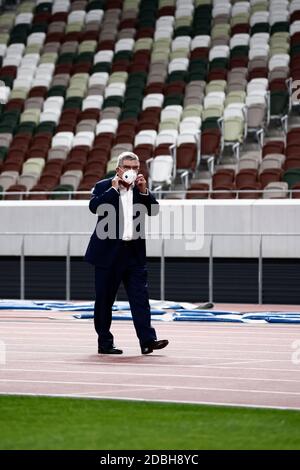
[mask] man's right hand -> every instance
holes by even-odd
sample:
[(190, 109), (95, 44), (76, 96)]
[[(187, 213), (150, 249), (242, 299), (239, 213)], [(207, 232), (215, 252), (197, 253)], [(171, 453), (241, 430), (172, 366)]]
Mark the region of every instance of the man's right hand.
[(112, 179), (112, 187), (113, 187), (117, 190), (119, 189), (119, 185), (120, 179), (118, 175), (114, 175), (116, 176)]

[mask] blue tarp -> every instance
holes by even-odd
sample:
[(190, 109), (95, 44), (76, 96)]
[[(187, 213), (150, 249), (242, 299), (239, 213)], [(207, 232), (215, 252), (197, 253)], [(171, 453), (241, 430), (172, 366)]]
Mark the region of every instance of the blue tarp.
[[(300, 312), (278, 311), (256, 312), (241, 312), (209, 309), (193, 308), (193, 304), (168, 301), (162, 301), (150, 299), (151, 313), (154, 319), (164, 321), (176, 321), (223, 322), (248, 323), (254, 322), (277, 323), (300, 324)], [(25, 310), (60, 312), (76, 312), (73, 317), (79, 319), (93, 319), (94, 302), (84, 302), (80, 303), (76, 302), (40, 301), (0, 300), (0, 310)], [(120, 320), (128, 320), (132, 318), (129, 303), (125, 301), (116, 301), (113, 306), (113, 319)]]
[(242, 317), (234, 314), (230, 314), (228, 311), (226, 315), (220, 314), (219, 316), (218, 312), (214, 315), (203, 315), (199, 314), (194, 316), (192, 315), (185, 315), (183, 312), (181, 315), (177, 316), (174, 317), (174, 321), (195, 321), (216, 322), (226, 322), (243, 323)]

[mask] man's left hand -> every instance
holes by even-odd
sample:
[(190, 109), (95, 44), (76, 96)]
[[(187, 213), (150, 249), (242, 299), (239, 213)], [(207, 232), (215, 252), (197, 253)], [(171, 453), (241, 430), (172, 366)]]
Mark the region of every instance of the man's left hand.
[(147, 193), (147, 184), (145, 179), (143, 175), (142, 174), (138, 174), (136, 181), (136, 185), (140, 192), (143, 193)]

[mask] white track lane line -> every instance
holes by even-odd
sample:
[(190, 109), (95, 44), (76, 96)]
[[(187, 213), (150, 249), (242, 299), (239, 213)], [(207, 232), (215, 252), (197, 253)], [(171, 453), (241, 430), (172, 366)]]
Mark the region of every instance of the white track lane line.
[[(58, 338), (62, 340), (66, 339), (74, 341), (83, 340), (81, 341), (88, 340), (96, 342), (98, 337), (92, 331), (85, 334), (82, 331), (75, 334), (68, 331), (62, 332), (61, 328), (59, 332), (44, 333), (29, 331), (13, 330), (9, 335), (1, 329), (1, 339), (12, 339), (19, 340), (35, 338), (36, 337), (41, 338), (45, 338), (48, 340), (56, 339)], [(177, 342), (176, 337), (181, 336), (177, 341), (185, 344), (190, 341), (200, 342), (203, 340), (207, 340), (207, 342), (216, 341), (223, 341), (224, 339), (230, 342), (234, 343), (237, 338), (236, 336), (230, 336), (224, 335), (220, 336), (214, 335), (203, 335), (200, 330), (194, 337), (182, 335), (181, 333), (177, 332), (175, 334), (170, 332), (164, 333), (157, 331), (160, 337), (166, 336), (173, 341)], [(282, 341), (289, 341), (295, 339), (295, 338), (300, 339), (300, 330), (295, 330), (283, 338), (278, 336), (272, 338), (268, 334), (263, 336), (262, 338), (258, 338), (255, 342), (249, 344), (257, 345), (261, 344), (266, 345), (275, 345)], [(119, 341), (134, 340), (132, 339), (138, 340), (134, 336), (134, 331), (127, 334), (120, 334), (112, 328), (112, 332)], [(238, 334), (238, 341), (249, 340), (249, 335), (243, 336)]]
[[(228, 388), (206, 387), (185, 386), (165, 385), (166, 386), (152, 384), (150, 387), (159, 390), (184, 390), (209, 391), (243, 393), (265, 394), (274, 395), (287, 395), (300, 396), (300, 392), (288, 392), (276, 391), (252, 389), (240, 389)], [(63, 381), (34, 380), (16, 379), (0, 379), (0, 382), (11, 383), (41, 384), (54, 385), (52, 384), (65, 385), (72, 385), (95, 386), (129, 387), (128, 388), (136, 387), (141, 389), (149, 387), (149, 385), (139, 384), (112, 383), (108, 382), (85, 382)]]
[[(33, 355), (38, 354), (56, 355), (71, 356), (79, 356), (84, 353), (77, 352), (55, 351), (27, 351), (11, 350), (7, 350), (8, 359), (9, 361), (9, 354), (20, 355), (29, 354)], [(167, 353), (149, 356), (147, 357), (153, 357), (163, 358), (167, 360), (170, 359), (192, 360), (190, 359), (201, 360), (205, 359), (212, 360), (216, 360), (219, 358), (215, 356), (204, 356), (206, 355), (198, 356), (180, 356)], [(249, 362), (259, 362), (257, 363), (266, 362), (291, 362), (291, 357), (284, 359), (268, 359), (254, 358), (250, 360), (244, 361), (240, 361), (236, 362), (236, 357), (228, 357), (222, 354), (222, 358), (229, 360), (235, 361), (234, 364), (241, 364)], [(135, 355), (137, 356), (124, 355), (124, 360), (130, 358), (139, 358), (145, 360), (149, 360), (145, 357), (140, 354)], [(99, 359), (101, 360), (102, 355), (99, 355)]]
[[(171, 364), (164, 364), (153, 362), (147, 362), (136, 364), (131, 364), (125, 361), (121, 362), (105, 362), (99, 361), (95, 362), (87, 361), (51, 361), (50, 362), (59, 363), (74, 365), (78, 364), (95, 365), (98, 367), (105, 365), (116, 367), (116, 366), (125, 367), (152, 367), (150, 368), (157, 367), (165, 367), (170, 368)], [(175, 367), (179, 367), (186, 368), (186, 367), (193, 368), (214, 367), (228, 369), (240, 369), (240, 367), (232, 367), (232, 365), (236, 365), (259, 364), (263, 364), (269, 362), (287, 362), (280, 360), (252, 360), (248, 361), (244, 361), (223, 363), (197, 364), (187, 364), (183, 363)], [(263, 370), (274, 371), (279, 369), (269, 368), (257, 367), (255, 368), (248, 368), (255, 370)], [(296, 369), (289, 369), (292, 373), (300, 372), (300, 368)], [(43, 361), (31, 360), (31, 362), (38, 363), (44, 362), (48, 363), (49, 361)], [(9, 361), (8, 359), (7, 363), (11, 362), (15, 362), (20, 363), (16, 360)], [(5, 370), (5, 366), (1, 370)], [(285, 371), (288, 369), (280, 369)]]
[[(9, 336), (5, 343), (9, 346), (20, 346), (20, 344), (25, 347), (26, 346), (35, 346), (41, 344), (32, 340), (30, 341), (24, 341), (24, 338), (20, 337), (20, 338)], [(81, 345), (78, 346), (75, 341), (68, 344), (64, 342), (64, 346), (71, 347), (76, 348), (74, 347), (89, 348), (95, 345), (96, 341), (95, 338), (84, 339), (84, 340), (80, 338)], [(239, 347), (252, 346), (257, 350), (257, 347), (262, 346), (269, 347), (274, 345), (269, 344), (266, 342), (259, 343), (257, 342), (250, 343), (242, 342), (234, 342), (235, 350)], [(204, 345), (212, 346), (212, 342), (214, 348), (220, 346), (211, 340), (209, 341), (198, 340), (194, 342), (189, 339), (189, 347), (194, 345), (200, 347)], [(51, 347), (52, 346), (57, 346), (58, 342), (54, 340), (50, 342), (52, 338), (49, 338), (47, 343), (43, 342), (43, 346)], [(137, 343), (137, 339), (133, 339), (131, 334), (126, 341), (126, 343)], [(228, 345), (231, 346), (233, 345), (232, 341), (226, 341), (222, 340), (220, 344), (222, 346)], [(169, 346), (176, 345), (184, 342), (173, 339)], [(296, 336), (300, 339), (300, 334)], [(4, 339), (3, 334), (0, 338)], [(11, 339), (15, 342), (10, 343)], [(286, 347), (282, 346), (285, 351)], [(275, 347), (278, 349), (278, 346)], [(84, 345), (81, 344), (84, 343)]]
[(2, 372), (31, 372), (35, 373), (35, 372), (44, 374), (48, 373), (69, 374), (105, 375), (109, 375), (144, 377), (161, 377), (165, 378), (169, 377), (181, 379), (181, 378), (202, 379), (206, 379), (246, 381), (274, 382), (300, 383), (300, 380), (294, 379), (265, 378), (253, 378), (245, 377), (227, 376), (199, 375), (177, 374), (173, 374), (141, 373), (127, 372), (117, 371), (117, 375), (115, 371), (89, 371), (79, 370), (75, 371), (71, 370), (45, 369), (35, 369), (13, 368), (5, 368)]
[[(26, 363), (53, 364), (80, 365), (93, 365), (96, 367), (103, 365), (113, 365), (114, 367), (118, 366), (123, 368), (126, 367), (131, 368), (139, 366), (145, 367), (170, 368), (170, 364), (145, 363), (141, 364), (136, 364), (123, 362), (119, 362), (79, 361), (64, 361), (46, 360), (26, 359), (22, 359), (18, 360), (10, 359), (7, 363)], [(225, 365), (221, 363), (220, 365), (216, 364), (189, 364), (177, 365), (178, 368), (212, 368), (240, 370), (240, 367), (233, 367)], [(252, 370), (274, 372), (283, 372), (300, 373), (300, 368), (296, 369), (285, 369), (263, 368), (247, 367), (247, 371)], [(258, 361), (247, 361), (242, 364), (248, 363), (250, 364)], [(0, 368), (1, 371), (1, 365)]]
[[(161, 339), (169, 339), (168, 350), (183, 352), (187, 350), (198, 351), (208, 351), (212, 350), (216, 352), (229, 352), (233, 351), (238, 354), (250, 352), (253, 353), (273, 353), (278, 354), (286, 352), (295, 347), (296, 342), (300, 344), (300, 335), (291, 337), (286, 341), (278, 340), (281, 346), (277, 348), (276, 344), (267, 343), (248, 345), (244, 344), (235, 346), (234, 342), (224, 344), (222, 340), (212, 338), (209, 342), (203, 343), (199, 337), (199, 342), (194, 344), (187, 338), (186, 341), (177, 341), (176, 337), (162, 335)], [(35, 348), (39, 346), (52, 348), (72, 348), (76, 351), (78, 348), (89, 349), (93, 352), (97, 350), (97, 339), (89, 339), (81, 338), (76, 341), (74, 338), (68, 337), (57, 338), (54, 342), (48, 342), (48, 338), (38, 337), (30, 337), (30, 341), (25, 344), (22, 337), (19, 339), (14, 338), (12, 343), (11, 338), (7, 338), (0, 334), (0, 340), (13, 348), (27, 347)], [(123, 339), (115, 335), (115, 344), (122, 347), (122, 349), (131, 349), (129, 350), (139, 349), (139, 342), (137, 338)]]
[[(46, 352), (52, 352), (52, 349), (55, 345), (55, 349), (61, 350), (60, 344), (41, 344), (37, 343), (24, 345), (25, 344), (20, 345), (16, 343), (6, 343), (7, 352), (12, 351), (10, 352), (18, 351), (10, 348), (15, 347), (25, 347), (21, 351), (35, 353), (36, 351), (34, 348), (29, 351), (25, 351), (27, 346), (34, 347), (49, 347), (49, 351), (43, 351)], [(240, 355), (245, 354), (257, 354), (261, 355), (263, 354), (280, 355), (291, 354), (292, 350), (291, 344), (288, 350), (286, 347), (284, 351), (263, 351), (255, 349), (239, 350), (238, 352)], [(185, 351), (195, 351), (195, 348), (198, 352), (229, 353), (236, 353), (238, 348), (230, 349), (222, 349), (224, 348), (215, 349), (215, 345), (213, 348), (204, 348), (200, 347), (196, 348), (190, 347), (185, 348)], [(80, 345), (75, 347), (74, 344), (69, 345), (69, 346), (64, 343), (63, 346), (64, 350), (69, 347), (69, 350), (65, 352), (73, 352), (71, 350), (77, 349), (75, 350), (81, 349), (91, 351), (91, 346), (84, 345)], [(126, 350), (136, 350), (138, 347), (126, 346)], [(168, 347), (168, 351), (171, 351), (174, 345), (170, 344)], [(137, 341), (130, 341), (135, 343)], [(176, 345), (181, 343), (176, 343)]]
[[(196, 324), (200, 331), (211, 334), (217, 333), (236, 332), (239, 327), (240, 329), (239, 333), (244, 333), (247, 337), (250, 335), (255, 336), (260, 334), (265, 336), (268, 329), (273, 331), (272, 332), (268, 331), (268, 336), (274, 333), (278, 333), (279, 336), (289, 335), (293, 331), (300, 333), (299, 325), (289, 325), (285, 327), (278, 327), (271, 324), (265, 324), (255, 328), (254, 325), (237, 323), (235, 327), (217, 326), (211, 323), (209, 328), (201, 322)], [(8, 330), (12, 328), (15, 333), (16, 329), (13, 325), (18, 325), (22, 324), (22, 327), (28, 327), (28, 332), (45, 330), (44, 331), (49, 334), (57, 330), (58, 333), (62, 331), (62, 326), (69, 331), (73, 329), (82, 332), (84, 326), (88, 328), (87, 332), (91, 327), (93, 330), (93, 323), (76, 325), (72, 324), (59, 324), (48, 321), (45, 327), (45, 323), (19, 322), (1, 322), (0, 320), (1, 326)], [(180, 334), (197, 335), (199, 331), (191, 330), (189, 331), (181, 329), (179, 325), (175, 327), (170, 321), (167, 326), (165, 322), (159, 322), (154, 325), (160, 331), (166, 329), (165, 333), (169, 333), (173, 329)], [(130, 320), (127, 325), (123, 325), (124, 329), (133, 328), (133, 324)], [(120, 324), (113, 323), (113, 329), (120, 328)], [(33, 323), (34, 324), (39, 326), (36, 328), (32, 328)], [(53, 331), (49, 332), (49, 327)], [(233, 338), (236, 336), (230, 336)]]
[[(166, 335), (170, 342), (169, 347), (180, 345), (187, 345), (191, 348), (200, 348), (203, 346), (210, 346), (214, 348), (226, 346), (233, 346), (235, 351), (240, 347), (244, 347), (249, 346), (251, 350), (255, 349), (256, 352), (259, 347), (264, 347), (263, 351), (268, 348), (274, 348), (274, 352), (278, 350), (278, 348), (285, 348), (295, 341), (300, 339), (300, 331), (299, 334), (291, 336), (283, 340), (279, 339), (273, 343), (265, 341), (252, 343), (228, 341), (224, 341), (224, 339), (213, 337), (206, 342), (200, 335), (195, 342), (188, 338), (185, 341), (181, 339), (179, 340), (174, 336), (170, 335)], [(89, 336), (85, 337), (81, 335), (76, 338), (63, 335), (64, 336), (58, 338), (57, 335), (49, 338), (48, 335), (42, 343), (38, 342), (42, 339), (41, 335), (31, 335), (25, 336), (20, 335), (19, 337), (0, 334), (0, 339), (10, 345), (19, 347), (20, 345), (27, 346), (36, 346), (41, 344), (49, 346), (59, 346), (62, 344), (72, 348), (81, 347), (95, 347), (97, 343), (97, 339)], [(118, 335), (114, 335), (117, 343), (138, 345), (138, 339), (131, 335), (126, 338)], [(280, 342), (280, 346), (276, 346), (278, 342)]]
[(181, 400), (183, 401), (169, 400), (165, 400), (157, 398), (155, 399), (136, 398), (126, 397), (94, 395), (87, 397), (79, 395), (74, 396), (69, 394), (45, 394), (37, 393), (39, 394), (30, 393), (0, 392), (0, 395), (8, 396), (26, 396), (46, 398), (48, 397), (67, 398), (80, 399), (87, 400), (85, 399), (98, 400), (108, 400), (136, 402), (166, 403), (170, 403), (179, 405), (183, 404), (198, 405), (217, 406), (230, 407), (237, 408), (235, 407), (247, 408), (270, 409), (288, 410), (292, 410), (299, 411), (300, 406), (298, 407), (283, 406), (269, 405), (256, 405), (244, 403), (230, 403), (224, 402)]

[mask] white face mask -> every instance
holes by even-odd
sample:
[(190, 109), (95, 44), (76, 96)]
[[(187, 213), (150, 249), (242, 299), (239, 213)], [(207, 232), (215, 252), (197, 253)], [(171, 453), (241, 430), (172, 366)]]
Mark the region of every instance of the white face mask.
[(137, 175), (136, 171), (132, 170), (127, 170), (123, 173), (122, 177), (123, 181), (129, 184), (131, 184), (136, 180), (137, 176)]

